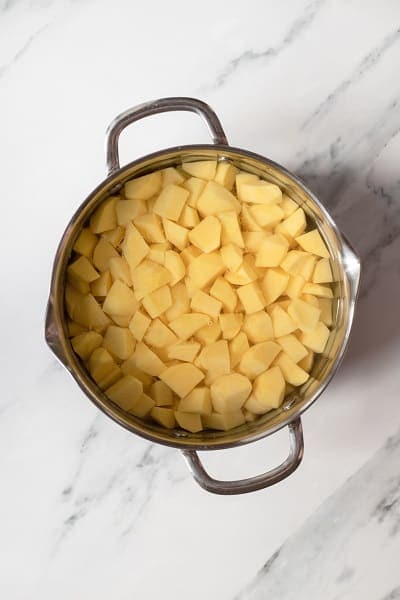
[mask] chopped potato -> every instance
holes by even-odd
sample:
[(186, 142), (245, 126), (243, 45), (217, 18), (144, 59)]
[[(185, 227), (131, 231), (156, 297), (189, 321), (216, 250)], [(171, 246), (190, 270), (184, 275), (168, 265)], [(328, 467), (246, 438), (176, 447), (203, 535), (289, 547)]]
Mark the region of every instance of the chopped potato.
[(203, 161), (187, 162), (182, 162), (182, 169), (191, 176), (207, 180), (213, 180), (216, 174), (217, 162), (213, 160), (201, 160)]
[(161, 380), (165, 383), (181, 398), (187, 396), (204, 378), (204, 373), (199, 369), (193, 365), (188, 363), (182, 363), (170, 367), (164, 370), (160, 375)]
[(271, 318), (269, 314), (263, 310), (252, 314), (246, 315), (242, 329), (247, 336), (250, 342), (254, 344), (270, 340), (274, 338), (274, 332)]
[(268, 341), (252, 345), (243, 355), (238, 368), (239, 372), (251, 379), (253, 379), (268, 369), (268, 368), (281, 350), (279, 345), (272, 341)]
[(214, 216), (210, 215), (205, 218), (189, 232), (188, 237), (191, 243), (203, 252), (208, 253), (219, 248), (221, 235), (221, 222)]

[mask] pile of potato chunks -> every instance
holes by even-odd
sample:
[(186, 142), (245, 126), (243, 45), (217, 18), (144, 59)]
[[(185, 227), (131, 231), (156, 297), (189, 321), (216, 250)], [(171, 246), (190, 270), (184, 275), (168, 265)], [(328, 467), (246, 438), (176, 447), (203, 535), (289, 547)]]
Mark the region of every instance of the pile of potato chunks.
[(68, 267), (65, 296), (69, 333), (74, 351), (84, 362), (92, 378), (112, 402), (137, 417), (154, 421), (169, 430), (178, 427), (193, 433), (206, 429), (227, 431), (280, 406), (286, 394), (307, 381), (315, 353), (323, 353), (332, 325), (332, 274), (329, 251), (317, 229), (308, 230), (305, 212), (276, 185), (239, 170), (227, 161), (202, 160), (160, 170), (128, 181), (119, 195), (107, 198), (96, 210), (76, 240)]

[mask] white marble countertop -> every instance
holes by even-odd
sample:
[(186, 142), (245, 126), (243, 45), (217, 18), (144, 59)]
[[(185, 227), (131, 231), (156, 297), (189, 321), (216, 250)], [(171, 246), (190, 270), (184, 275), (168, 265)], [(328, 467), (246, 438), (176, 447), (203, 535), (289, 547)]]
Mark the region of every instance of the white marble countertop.
[[(2, 262), (1, 326), (3, 343), (0, 412), (1, 535), (0, 597), (8, 600), (167, 599), (392, 600), (400, 598), (400, 267), (400, 77), (400, 4), (395, 0), (299, 0), (265, 1), (133, 3), (128, 0), (0, 0), (0, 158), (2, 166)], [(208, 102), (219, 114), (231, 144), (264, 154), (300, 174), (324, 202), (363, 259), (362, 294), (349, 351), (337, 376), (318, 402), (304, 415), (305, 459), (293, 476), (271, 489), (239, 497), (219, 497), (204, 492), (193, 482), (178, 451), (152, 445), (116, 426), (90, 404), (43, 343), (43, 323), (52, 259), (65, 225), (82, 200), (104, 176), (103, 136), (106, 125), (120, 111), (151, 98), (191, 94)], [(172, 144), (208, 141), (204, 125), (192, 114), (170, 114), (137, 124), (122, 137), (122, 160), (126, 161)], [(287, 453), (287, 431), (250, 446), (207, 454), (204, 460), (212, 472), (226, 478), (254, 474), (276, 464)]]

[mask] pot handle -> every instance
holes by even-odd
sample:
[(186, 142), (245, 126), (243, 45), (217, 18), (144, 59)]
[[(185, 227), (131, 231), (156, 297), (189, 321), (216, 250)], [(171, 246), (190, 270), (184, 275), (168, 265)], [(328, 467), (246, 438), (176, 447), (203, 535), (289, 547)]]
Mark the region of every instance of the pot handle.
[(182, 452), (191, 473), (198, 484), (207, 491), (212, 493), (224, 495), (230, 495), (247, 493), (266, 488), (279, 482), (289, 476), (299, 465), (303, 457), (304, 447), (303, 432), (300, 418), (298, 418), (288, 425), (289, 432), (290, 446), (289, 454), (285, 461), (278, 466), (267, 472), (257, 476), (240, 480), (232, 481), (223, 481), (212, 478), (206, 471), (196, 451), (192, 450), (183, 450)]
[(106, 162), (109, 175), (120, 169), (118, 142), (121, 132), (129, 125), (143, 118), (164, 112), (175, 111), (187, 111), (194, 112), (203, 118), (209, 129), (214, 144), (223, 145), (229, 145), (220, 121), (216, 114), (209, 105), (204, 102), (194, 98), (186, 97), (170, 97), (144, 103), (127, 110), (116, 117), (109, 126), (106, 133)]

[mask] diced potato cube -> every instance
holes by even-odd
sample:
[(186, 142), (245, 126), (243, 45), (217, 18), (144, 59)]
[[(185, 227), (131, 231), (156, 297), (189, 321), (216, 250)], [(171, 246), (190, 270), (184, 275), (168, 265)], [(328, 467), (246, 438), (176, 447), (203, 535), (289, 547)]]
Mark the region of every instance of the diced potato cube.
[(131, 180), (125, 183), (124, 190), (125, 197), (129, 199), (140, 200), (147, 200), (158, 193), (162, 184), (162, 175), (160, 171), (155, 171), (151, 173)]
[[(65, 301), (67, 312), (70, 318), (75, 321), (74, 316), (77, 312), (78, 308), (82, 301), (84, 297), (82, 293), (75, 289), (71, 284), (67, 283), (65, 287)], [(80, 322), (79, 325), (83, 325)]]
[(235, 183), (236, 175), (239, 170), (227, 161), (222, 161), (218, 163), (216, 173), (214, 178), (216, 182), (225, 187), (231, 192)]
[(150, 395), (154, 399), (156, 406), (172, 406), (173, 402), (173, 397), (172, 390), (162, 381), (156, 381), (151, 385)]
[(263, 294), (259, 285), (257, 282), (253, 282), (246, 285), (242, 286), (237, 289), (237, 294), (243, 306), (246, 313), (251, 314), (261, 311), (264, 307), (266, 303)]
[(267, 236), (261, 244), (256, 256), (256, 266), (265, 267), (277, 267), (282, 261), (288, 250), (288, 241), (282, 236), (275, 234), (273, 235)]
[(204, 416), (203, 419), (204, 425), (206, 428), (219, 430), (223, 431), (227, 431), (244, 424), (245, 420), (242, 410), (233, 411), (226, 413), (211, 413), (211, 415)]
[(275, 366), (278, 366), (280, 369), (286, 382), (294, 386), (299, 386), (303, 384), (309, 378), (309, 374), (296, 364), (285, 352), (281, 352), (275, 361)]
[(152, 408), (150, 414), (154, 421), (155, 421), (164, 427), (168, 429), (173, 429), (175, 426), (175, 419), (174, 410), (170, 408), (164, 408), (155, 406), (157, 407)]
[(298, 298), (301, 294), (306, 282), (305, 282), (304, 278), (300, 275), (290, 276), (288, 284), (285, 291), (285, 295), (291, 298)]
[(115, 248), (119, 246), (123, 239), (125, 235), (125, 228), (121, 226), (119, 226), (114, 229), (109, 231), (103, 232), (101, 235), (101, 237), (110, 243)]
[(99, 304), (91, 294), (82, 297), (80, 302), (76, 306), (72, 316), (75, 321), (88, 329), (97, 331), (101, 333), (110, 323), (109, 319), (103, 311)]
[(141, 370), (137, 367), (136, 362), (134, 355), (133, 355), (121, 364), (121, 370), (124, 375), (133, 375), (137, 379), (142, 382), (144, 388), (149, 388), (153, 382), (153, 378), (149, 375)]
[[(106, 349), (99, 347), (93, 351), (89, 359), (89, 372), (94, 381), (103, 389), (114, 383), (123, 376), (122, 375), (110, 353)], [(103, 384), (107, 381), (108, 385)], [(112, 380), (108, 383), (108, 380), (110, 379)]]
[(88, 294), (90, 291), (90, 287), (89, 283), (86, 282), (76, 276), (72, 273), (67, 273), (67, 279), (68, 283), (74, 287), (74, 288), (82, 294)]
[(200, 343), (196, 342), (182, 342), (169, 346), (167, 349), (167, 356), (169, 360), (175, 359), (186, 362), (193, 362), (200, 349)]
[(169, 322), (169, 326), (176, 334), (181, 340), (186, 340), (193, 335), (197, 331), (201, 328), (208, 324), (209, 318), (207, 315), (199, 313), (187, 313), (189, 314), (184, 314), (174, 319)]
[(230, 358), (228, 344), (224, 339), (210, 344), (204, 347), (199, 356), (199, 361), (203, 369), (212, 372), (216, 377), (230, 373)]
[(182, 212), (184, 206), (189, 196), (189, 191), (182, 187), (174, 184), (171, 184), (163, 188), (154, 205), (153, 212), (158, 215), (172, 221), (178, 221)]
[(303, 209), (299, 207), (296, 211), (291, 214), (291, 215), (281, 222), (280, 227), (285, 230), (287, 234), (293, 238), (295, 238), (305, 231), (306, 227), (306, 219), (305, 214)]
[(92, 215), (90, 219), (90, 229), (93, 234), (98, 234), (108, 230), (112, 230), (116, 227), (117, 223), (115, 207), (116, 203), (119, 199), (119, 197), (110, 197), (100, 205)]
[(178, 424), (181, 428), (186, 430), (192, 433), (197, 433), (203, 429), (202, 423), (200, 415), (197, 414), (178, 411), (175, 411), (175, 417)]
[(239, 198), (240, 196), (240, 188), (242, 184), (252, 182), (259, 182), (260, 180), (258, 176), (247, 172), (240, 171), (236, 176), (235, 181), (236, 191)]
[(188, 245), (180, 254), (180, 255), (186, 267), (196, 258), (202, 254), (201, 250), (195, 246), (193, 245)]
[(330, 258), (330, 254), (318, 230), (315, 229), (301, 235), (299, 236), (293, 236), (296, 238), (296, 242), (306, 251), (321, 257), (326, 258)]
[(235, 196), (224, 187), (214, 181), (209, 181), (202, 192), (197, 201), (197, 205), (196, 207), (201, 216), (215, 215), (222, 212), (234, 210), (236, 213), (240, 213), (240, 204)]
[(154, 407), (154, 401), (146, 394), (143, 392), (133, 405), (127, 410), (133, 414), (137, 417), (142, 418), (146, 417), (151, 411)]
[(169, 167), (161, 170), (162, 180), (162, 187), (166, 187), (167, 185), (174, 184), (178, 185), (182, 184), (185, 180), (185, 178), (175, 167)]
[(297, 250), (290, 250), (280, 264), (280, 268), (291, 275), (301, 274), (303, 269), (307, 262), (309, 255), (305, 252)]
[(115, 206), (116, 214), (118, 225), (126, 225), (140, 216), (146, 213), (147, 208), (144, 200), (138, 200), (132, 199), (130, 200), (119, 200)]
[(72, 249), (79, 254), (88, 258), (91, 258), (94, 249), (97, 243), (98, 239), (96, 235), (88, 228), (84, 228), (80, 233)]
[(145, 258), (137, 267), (131, 271), (131, 275), (136, 298), (140, 300), (152, 292), (170, 282), (171, 276), (170, 272), (164, 267)]
[(189, 191), (190, 195), (187, 201), (187, 205), (196, 209), (197, 207), (197, 203), (198, 199), (205, 187), (207, 181), (194, 177), (192, 177), (184, 182), (183, 187)]
[(190, 206), (186, 205), (183, 209), (180, 219), (179, 224), (187, 228), (191, 229), (195, 227), (199, 224), (200, 220), (199, 216), (196, 209)]
[(131, 269), (135, 269), (146, 256), (149, 252), (149, 247), (140, 233), (132, 223), (128, 223), (122, 248), (123, 254), (127, 261)]
[(119, 255), (115, 248), (108, 242), (102, 238), (100, 238), (94, 250), (93, 255), (93, 264), (98, 270), (102, 272), (110, 268), (110, 265), (109, 265), (111, 258), (118, 257)]
[(173, 344), (177, 343), (178, 339), (172, 331), (161, 321), (156, 318), (152, 322), (147, 330), (145, 335), (144, 340), (147, 344), (156, 348), (164, 348)]
[[(254, 395), (259, 402), (267, 409), (276, 409), (281, 405), (284, 399), (285, 391), (285, 381), (280, 368), (275, 366), (261, 374), (254, 380), (253, 391)], [(250, 410), (254, 412), (251, 408), (246, 406)]]
[(308, 351), (303, 345), (297, 338), (294, 334), (289, 334), (278, 338), (277, 337), (276, 341), (282, 348), (287, 355), (291, 358), (291, 360), (297, 363), (307, 356)]
[(129, 329), (120, 327), (111, 324), (106, 331), (103, 342), (103, 347), (107, 349), (113, 356), (121, 360), (126, 360), (132, 355), (135, 349), (135, 341)]
[(263, 310), (249, 315), (246, 315), (242, 329), (252, 343), (259, 343), (273, 339), (274, 335), (271, 317)]
[(238, 218), (237, 212), (233, 210), (223, 212), (216, 214), (221, 223), (221, 243), (225, 245), (229, 243), (232, 243), (242, 248), (244, 247), (244, 242), (243, 237)]
[(298, 204), (288, 196), (284, 193), (282, 196), (282, 201), (280, 205), (284, 213), (286, 219), (288, 217), (296, 211), (298, 207)]
[(170, 250), (171, 246), (169, 242), (161, 242), (163, 243), (152, 244), (149, 248), (149, 252), (147, 256), (148, 259), (159, 264), (164, 265), (165, 261), (165, 255), (168, 250)]
[(111, 259), (109, 263), (110, 272), (114, 281), (118, 279), (122, 281), (128, 286), (132, 286), (132, 283), (129, 264), (123, 256), (119, 256)]
[(243, 321), (243, 313), (223, 313), (219, 315), (219, 322), (221, 329), (222, 333), (222, 337), (226, 340), (230, 340), (236, 336), (239, 332), (241, 328)]
[(330, 326), (331, 326), (333, 322), (332, 311), (332, 300), (327, 298), (318, 298), (319, 307), (321, 311), (320, 318), (320, 319), (325, 325)]
[(279, 203), (282, 199), (282, 194), (281, 189), (277, 185), (269, 183), (265, 181), (249, 181), (247, 182), (241, 183), (238, 189), (238, 197), (241, 202), (256, 204), (265, 204), (267, 205)]
[(209, 315), (211, 317), (215, 320), (218, 319), (218, 316), (221, 311), (222, 307), (222, 303), (218, 300), (200, 290), (199, 290), (192, 296), (191, 303), (191, 307), (192, 311)]
[(106, 395), (114, 402), (124, 410), (130, 410), (135, 404), (143, 392), (143, 383), (131, 375), (126, 375), (105, 391)]
[(270, 365), (279, 353), (281, 349), (279, 345), (272, 341), (267, 341), (265, 342), (259, 343), (252, 346), (245, 352), (239, 364), (239, 372), (252, 380), (262, 373), (262, 372), (267, 370)]
[(218, 322), (204, 326), (195, 333), (195, 337), (201, 344), (206, 345), (210, 344), (218, 340), (221, 334), (221, 330)]
[(257, 416), (257, 415), (249, 411), (250, 410), (243, 409), (243, 414), (245, 418), (246, 422), (253, 422), (256, 420)]
[(137, 344), (134, 354), (136, 364), (139, 369), (148, 374), (154, 376), (159, 376), (166, 370), (166, 366), (152, 350), (145, 344), (145, 343), (141, 342)]
[(166, 383), (180, 398), (187, 396), (197, 384), (204, 379), (204, 373), (192, 364), (188, 363), (181, 363), (172, 366), (163, 371), (160, 375), (160, 379)]
[(200, 160), (202, 161), (186, 162), (182, 162), (182, 168), (185, 172), (194, 177), (203, 179), (210, 180), (214, 179), (216, 172), (217, 162), (213, 160)]
[(223, 308), (227, 313), (232, 312), (235, 310), (237, 303), (237, 295), (232, 287), (224, 278), (218, 277), (210, 289), (210, 295), (222, 302)]
[(261, 227), (273, 227), (279, 223), (284, 217), (284, 212), (278, 205), (274, 204), (269, 205), (261, 204), (259, 205), (257, 204), (250, 207), (250, 211), (253, 217), (256, 221)]
[[(319, 308), (314, 307), (300, 299), (293, 299), (288, 306), (288, 313), (301, 331), (312, 331), (317, 325), (321, 312)], [(277, 337), (281, 337), (279, 334)]]
[(105, 377), (97, 382), (96, 382), (98, 386), (101, 390), (104, 390), (110, 387), (122, 377), (122, 372), (120, 368), (115, 364), (114, 365), (110, 371), (104, 376)]
[(81, 280), (85, 282), (89, 283), (95, 280), (99, 277), (99, 273), (95, 270), (90, 261), (85, 256), (81, 256), (69, 265), (67, 270), (68, 274)]
[(272, 269), (268, 269), (263, 279), (262, 278), (261, 286), (266, 303), (268, 305), (277, 300), (280, 296), (284, 294), (286, 288), (289, 281), (289, 276), (280, 269), (274, 269), (270, 268)]
[(140, 342), (143, 339), (144, 335), (148, 328), (151, 322), (151, 319), (138, 310), (133, 316), (129, 324), (129, 328), (135, 339)]
[(101, 335), (94, 331), (88, 331), (80, 334), (72, 338), (71, 343), (74, 350), (83, 360), (87, 360), (95, 349), (99, 347), (102, 343), (103, 339)]
[(183, 314), (187, 313), (189, 311), (190, 301), (187, 292), (186, 287), (184, 283), (181, 282), (170, 288), (172, 303), (170, 307), (165, 311), (165, 315), (168, 321), (175, 319)]
[(126, 284), (119, 280), (116, 280), (112, 285), (107, 295), (103, 305), (103, 311), (110, 315), (123, 316), (132, 315), (138, 308), (138, 302), (132, 290)]
[(68, 319), (67, 321), (67, 325), (68, 333), (69, 337), (75, 337), (83, 333), (87, 333), (87, 329), (72, 320)]
[(250, 347), (246, 333), (241, 330), (229, 343), (229, 347), (231, 368), (234, 369), (240, 361), (243, 355)]
[(149, 243), (163, 243), (165, 240), (165, 236), (163, 228), (161, 222), (160, 217), (156, 214), (152, 213), (150, 214), (144, 214), (137, 217), (134, 221), (136, 227), (139, 231), (145, 240)]
[(245, 415), (246, 421), (248, 420), (246, 417), (246, 411), (250, 415), (259, 415), (264, 414), (274, 409), (266, 403), (260, 402), (253, 393), (252, 393), (247, 400), (244, 406), (245, 406), (243, 411)]
[(169, 242), (175, 246), (180, 250), (184, 250), (188, 242), (188, 234), (189, 230), (168, 219), (164, 218), (162, 221), (166, 237)]
[(276, 305), (270, 310), (270, 314), (272, 321), (274, 336), (277, 338), (287, 335), (291, 333), (297, 329), (298, 325), (296, 321), (294, 321), (290, 314), (280, 306)]
[(129, 315), (121, 316), (111, 315), (111, 318), (116, 325), (120, 327), (128, 327), (131, 320), (131, 316)]
[(179, 411), (190, 413), (193, 413), (201, 415), (207, 415), (211, 414), (212, 410), (212, 406), (211, 402), (210, 391), (208, 387), (196, 387), (185, 397), (180, 400), (179, 405)]
[(202, 254), (194, 259), (188, 266), (188, 275), (200, 290), (209, 285), (220, 275), (224, 272), (225, 266), (220, 255), (220, 253), (215, 251), (208, 254)]
[(230, 271), (234, 271), (238, 270), (242, 263), (243, 259), (243, 251), (236, 244), (230, 243), (221, 247), (221, 257), (225, 265)]
[(195, 227), (189, 232), (188, 237), (191, 243), (197, 247), (203, 252), (209, 253), (219, 248), (221, 235), (221, 222), (214, 216), (211, 215), (206, 217)]
[(315, 328), (310, 331), (302, 332), (300, 336), (300, 340), (302, 344), (314, 352), (318, 353), (322, 353), (324, 350), (330, 334), (330, 331), (327, 326), (323, 323), (319, 322)]
[(314, 352), (310, 350), (309, 349), (307, 356), (306, 356), (298, 363), (301, 368), (309, 373), (310, 372), (313, 365), (314, 359)]
[(242, 263), (238, 270), (234, 272), (228, 271), (225, 273), (225, 277), (228, 282), (234, 285), (238, 285), (243, 286), (251, 283), (258, 278), (258, 274), (252, 264), (250, 260), (250, 256), (246, 255), (243, 259)]
[(266, 234), (263, 228), (257, 223), (249, 209), (250, 208), (243, 203), (240, 218), (243, 232), (243, 236), (246, 232), (264, 233), (264, 238)]
[(92, 282), (90, 286), (90, 290), (93, 296), (101, 297), (105, 297), (110, 289), (112, 284), (112, 280), (110, 271), (108, 270), (102, 273), (96, 280)]
[(324, 283), (329, 283), (333, 281), (332, 271), (331, 269), (330, 262), (328, 258), (321, 258), (317, 263), (313, 272), (312, 281), (317, 284)]
[(332, 288), (320, 284), (312, 283), (306, 283), (303, 288), (303, 293), (313, 295), (324, 298), (333, 298)]
[(152, 318), (155, 319), (161, 315), (172, 306), (172, 299), (170, 287), (167, 285), (165, 285), (145, 296), (142, 300), (143, 306)]
[(262, 231), (243, 231), (243, 238), (245, 247), (248, 252), (255, 253), (257, 252), (262, 242), (267, 236), (266, 232)]
[(214, 408), (215, 412), (224, 413), (239, 410), (243, 405), (250, 394), (252, 389), (252, 384), (248, 378), (238, 373), (234, 373), (232, 374), (224, 375), (215, 380), (211, 385), (210, 390), (213, 408)]

